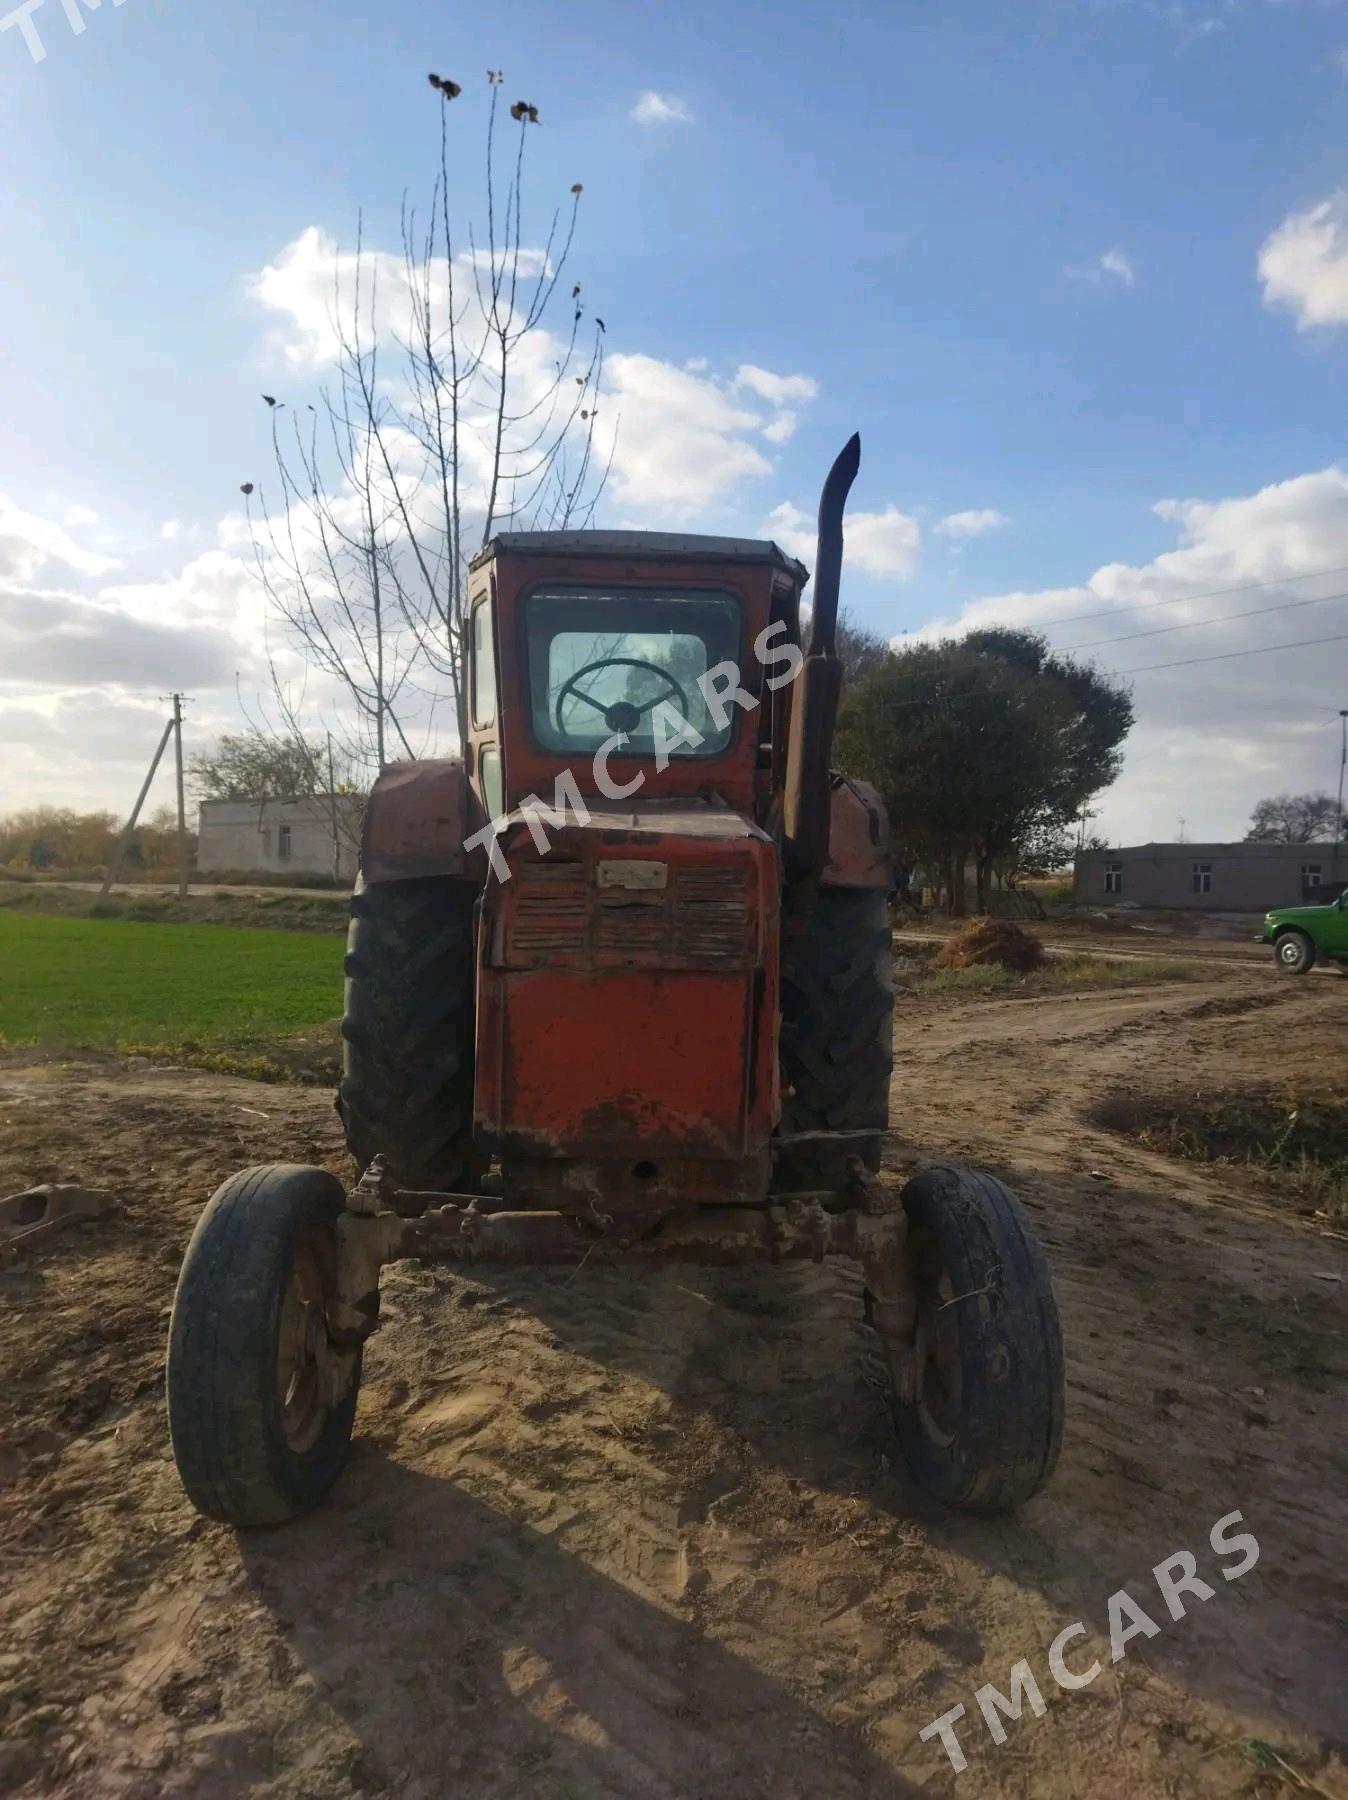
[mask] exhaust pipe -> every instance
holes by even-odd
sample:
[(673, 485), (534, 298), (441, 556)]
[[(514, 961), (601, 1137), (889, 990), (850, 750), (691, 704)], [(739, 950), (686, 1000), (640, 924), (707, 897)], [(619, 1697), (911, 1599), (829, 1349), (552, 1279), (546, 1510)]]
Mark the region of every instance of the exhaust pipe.
[(816, 878), (827, 862), (830, 815), (829, 763), (842, 674), (836, 655), (836, 634), (843, 549), (843, 512), (860, 464), (860, 437), (854, 433), (835, 460), (821, 492), (811, 624), (804, 662), (793, 686), (784, 801), (784, 838), (788, 873), (798, 878)]

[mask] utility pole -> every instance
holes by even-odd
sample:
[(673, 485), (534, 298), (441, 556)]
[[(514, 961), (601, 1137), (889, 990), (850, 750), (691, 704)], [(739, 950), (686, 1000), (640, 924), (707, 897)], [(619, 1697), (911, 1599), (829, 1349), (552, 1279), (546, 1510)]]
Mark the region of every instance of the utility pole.
[(1344, 803), (1345, 769), (1348, 764), (1348, 709), (1340, 709), (1339, 714), (1341, 725), (1341, 755), (1337, 794), (1335, 836), (1331, 877), (1332, 882), (1337, 883), (1340, 853), (1344, 832)]
[(106, 897), (119, 873), (125, 852), (169, 738), (174, 729), (174, 718), (170, 717), (166, 724), (127, 823), (119, 839), (100, 891), (100, 899)]
[(171, 696), (173, 709), (172, 721), (175, 743), (178, 850), (178, 898), (186, 899), (188, 892), (188, 852), (185, 811), (183, 742), (182, 733), (182, 695), (175, 691)]
[(328, 786), (332, 840), (333, 876), (334, 882), (340, 884), (341, 878), (341, 867), (338, 813), (338, 803), (335, 786), (334, 761), (331, 730), (326, 733)]

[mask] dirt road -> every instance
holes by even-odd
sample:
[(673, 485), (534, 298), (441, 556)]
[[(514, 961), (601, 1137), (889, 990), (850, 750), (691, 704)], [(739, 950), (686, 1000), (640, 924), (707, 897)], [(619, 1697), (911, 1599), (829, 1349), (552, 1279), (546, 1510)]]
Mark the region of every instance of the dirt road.
[[(1224, 971), (1211, 982), (1030, 999), (910, 1002), (898, 1021), (893, 1164), (947, 1154), (986, 1163), (1019, 1186), (1047, 1239), (1059, 1283), (1069, 1355), (1069, 1420), (1063, 1459), (1050, 1489), (1010, 1523), (930, 1517), (897, 1479), (854, 1284), (839, 1271), (518, 1273), (473, 1282), (407, 1265), (386, 1276), (386, 1326), (370, 1346), (354, 1459), (330, 1506), (302, 1526), (243, 1538), (194, 1517), (169, 1464), (161, 1398), (162, 1338), (182, 1241), (210, 1188), (241, 1163), (282, 1157), (341, 1163), (326, 1095), (140, 1067), (0, 1067), (0, 1191), (57, 1175), (114, 1187), (123, 1205), (0, 1276), (0, 1790), (79, 1796), (441, 1796), (661, 1800), (734, 1795), (859, 1800), (924, 1792), (1046, 1796), (1258, 1795), (1292, 1791), (1260, 1739), (1334, 1796), (1348, 1795), (1348, 1490), (1346, 1246), (1274, 1204), (1254, 1181), (1168, 1161), (1090, 1126), (1089, 1109), (1109, 1094), (1268, 1076), (1294, 1054), (1331, 1070), (1343, 1061), (1345, 990)], [(1124, 1583), (1162, 1627), (1079, 1692), (1062, 1693), (1047, 1675), (1046, 1646), (1072, 1620), (1086, 1620), (1098, 1654), (1107, 1597)], [(1028, 1656), (1049, 1706), (992, 1745), (972, 1696)], [(1148, 1571), (1178, 1549), (1192, 1550), (1216, 1594), (1171, 1623)], [(1212, 1523), (1238, 1507), (1262, 1548), (1257, 1568), (1228, 1586), (1207, 1544)], [(969, 1771), (960, 1778), (919, 1729), (959, 1702)]]
[[(1249, 944), (1218, 940), (1196, 943), (1193, 939), (1159, 935), (1149, 944), (1144, 942), (1140, 948), (1137, 936), (1125, 942), (1105, 937), (1072, 936), (1055, 939), (1039, 929), (1035, 931), (1048, 955), (1055, 957), (1084, 956), (1110, 961), (1159, 961), (1202, 965), (1218, 968), (1248, 968), (1259, 964), (1272, 979), (1278, 976), (1270, 950), (1255, 941), (1253, 932)], [(896, 944), (944, 944), (948, 933), (898, 930), (893, 934)], [(1313, 972), (1337, 973), (1332, 966), (1319, 962)]]

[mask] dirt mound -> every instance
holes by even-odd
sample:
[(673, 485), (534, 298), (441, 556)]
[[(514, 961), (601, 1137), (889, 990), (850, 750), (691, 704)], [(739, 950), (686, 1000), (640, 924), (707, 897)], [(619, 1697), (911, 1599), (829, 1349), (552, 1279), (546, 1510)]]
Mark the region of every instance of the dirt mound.
[(1041, 967), (1046, 960), (1043, 945), (1039, 939), (1027, 933), (1011, 920), (986, 917), (972, 919), (945, 943), (936, 957), (937, 966), (958, 970), (987, 963), (1025, 973)]

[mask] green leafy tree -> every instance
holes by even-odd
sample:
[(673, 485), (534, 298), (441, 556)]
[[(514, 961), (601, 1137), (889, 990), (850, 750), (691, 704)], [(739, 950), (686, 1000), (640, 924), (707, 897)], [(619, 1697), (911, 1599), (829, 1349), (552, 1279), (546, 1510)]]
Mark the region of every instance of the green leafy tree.
[[(289, 800), (309, 798), (329, 792), (327, 745), (295, 734), (276, 736), (259, 729), (245, 733), (223, 735), (213, 749), (191, 757), (187, 772), (195, 794), (202, 801), (244, 801)], [(337, 793), (354, 791), (349, 779), (350, 771), (340, 764), (335, 768)]]
[(973, 862), (980, 908), (994, 870), (1013, 880), (1065, 855), (1069, 827), (1088, 800), (1115, 779), (1121, 762), (1120, 746), (1132, 722), (1132, 704), (1126, 692), (1089, 667), (1053, 653), (1040, 635), (1000, 628), (934, 644), (914, 644), (889, 653), (842, 702), (835, 755), (842, 769), (871, 781), (884, 796), (895, 833), (918, 852), (958, 915), (965, 909), (965, 868)]

